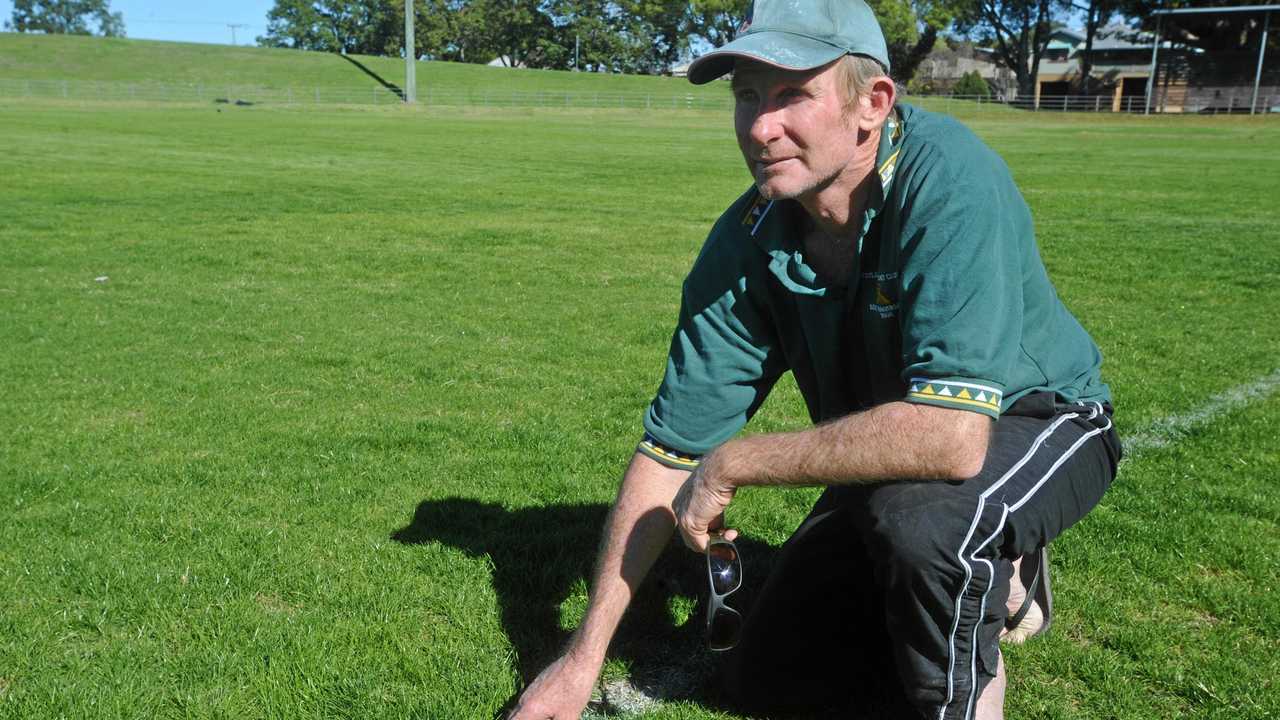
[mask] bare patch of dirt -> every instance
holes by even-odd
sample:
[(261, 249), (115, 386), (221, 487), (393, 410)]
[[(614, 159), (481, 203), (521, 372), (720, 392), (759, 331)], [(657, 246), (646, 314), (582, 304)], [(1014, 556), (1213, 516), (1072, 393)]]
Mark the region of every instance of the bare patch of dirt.
[(1223, 621), (1218, 617), (1204, 610), (1197, 610), (1194, 614), (1196, 624), (1206, 625), (1212, 627), (1217, 625)]
[(285, 614), (290, 615), (297, 611), (298, 607), (285, 601), (277, 595), (271, 594), (269, 595), (260, 593), (255, 596), (256, 603), (270, 614)]

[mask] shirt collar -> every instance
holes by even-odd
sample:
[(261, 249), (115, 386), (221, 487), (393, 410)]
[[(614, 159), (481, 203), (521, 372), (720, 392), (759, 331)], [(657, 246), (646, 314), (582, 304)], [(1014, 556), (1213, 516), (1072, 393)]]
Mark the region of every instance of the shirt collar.
[[(804, 262), (795, 229), (802, 224), (803, 209), (793, 201), (768, 201), (757, 194), (749, 207), (743, 223), (757, 244), (771, 257), (770, 270), (785, 287), (798, 294), (822, 296), (832, 296), (842, 294), (820, 284), (815, 272)], [(878, 215), (889, 192), (895, 174), (903, 130), (900, 114), (895, 106), (881, 131), (875, 164), (880, 193), (873, 193), (863, 213), (863, 220), (857, 241), (860, 255), (863, 240), (874, 218)]]
[(877, 175), (880, 181), (881, 193), (875, 204), (878, 210), (889, 191), (895, 174), (897, 161), (901, 150), (900, 143), (903, 132), (902, 123), (896, 106), (892, 111), (881, 132), (876, 159)]

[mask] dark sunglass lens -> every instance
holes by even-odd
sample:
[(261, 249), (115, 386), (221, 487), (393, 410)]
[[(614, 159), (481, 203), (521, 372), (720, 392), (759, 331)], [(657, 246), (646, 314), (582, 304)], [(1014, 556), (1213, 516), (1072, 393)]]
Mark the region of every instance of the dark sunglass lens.
[(711, 543), (708, 549), (708, 553), (713, 562), (731, 563), (736, 562), (738, 558), (735, 546), (727, 542), (721, 541)]
[(708, 628), (708, 645), (711, 650), (720, 651), (727, 650), (735, 647), (739, 639), (742, 623), (742, 617), (731, 608), (723, 607), (717, 609), (713, 615)]
[(741, 566), (734, 546), (726, 544), (712, 544), (708, 550), (708, 564), (712, 587), (717, 594), (722, 595), (735, 591), (741, 583)]

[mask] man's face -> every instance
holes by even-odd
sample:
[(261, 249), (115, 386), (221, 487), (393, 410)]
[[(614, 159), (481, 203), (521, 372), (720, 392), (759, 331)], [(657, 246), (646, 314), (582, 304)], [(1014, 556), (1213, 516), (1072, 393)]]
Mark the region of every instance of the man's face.
[(810, 71), (788, 71), (753, 61), (739, 60), (736, 65), (732, 83), (735, 100), (735, 130), (740, 149), (761, 194), (768, 199), (801, 198), (825, 188), (850, 167), (857, 147), (857, 133), (853, 115), (844, 110), (844, 94), (837, 83), (838, 73), (834, 63)]

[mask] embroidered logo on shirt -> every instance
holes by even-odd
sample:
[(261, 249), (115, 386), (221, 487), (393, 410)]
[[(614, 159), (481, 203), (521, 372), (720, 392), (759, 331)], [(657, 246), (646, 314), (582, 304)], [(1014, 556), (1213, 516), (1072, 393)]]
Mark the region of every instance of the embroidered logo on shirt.
[(883, 319), (888, 319), (896, 315), (900, 305), (892, 296), (897, 293), (894, 283), (898, 276), (898, 272), (874, 272), (860, 274), (864, 282), (873, 282), (874, 292), (873, 300), (868, 306), (869, 310), (876, 313)]

